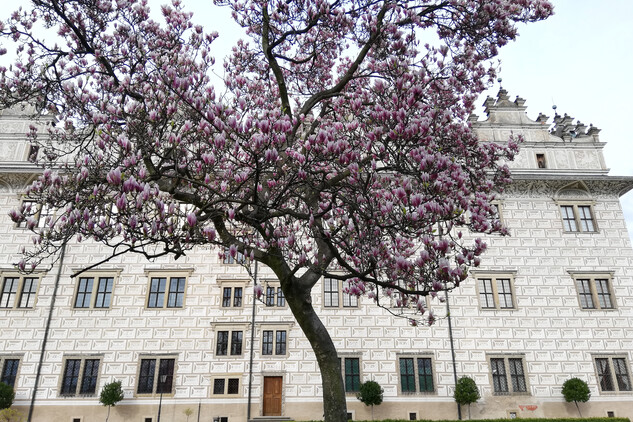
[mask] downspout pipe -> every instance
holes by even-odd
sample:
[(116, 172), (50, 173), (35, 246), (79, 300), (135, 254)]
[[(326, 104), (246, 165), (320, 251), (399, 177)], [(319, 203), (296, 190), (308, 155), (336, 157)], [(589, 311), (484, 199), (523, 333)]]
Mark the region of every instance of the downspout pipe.
[(40, 356), (35, 379), (27, 421), (28, 422), (32, 422), (32, 418), (35, 404), (38, 387), (41, 376), (42, 367), (44, 362), (47, 343), (50, 331), (51, 323), (55, 304), (63, 266), (64, 262), (66, 246), (66, 242), (64, 242), (61, 247), (59, 263), (54, 284), (54, 288), (50, 303), (48, 316), (41, 348)]
[[(248, 393), (247, 416), (247, 422), (251, 420), (252, 387), (253, 375), (254, 346), (255, 334), (256, 303), (255, 291), (253, 288), (253, 302), (252, 307), (251, 330), (251, 342), (250, 347), (249, 370)], [(254, 289), (257, 284), (258, 272), (258, 261), (255, 261), (254, 270)]]

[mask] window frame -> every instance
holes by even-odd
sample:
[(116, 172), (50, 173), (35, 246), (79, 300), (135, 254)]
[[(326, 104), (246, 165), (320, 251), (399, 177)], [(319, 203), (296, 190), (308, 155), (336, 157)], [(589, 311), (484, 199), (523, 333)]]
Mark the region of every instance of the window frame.
[[(5, 309), (12, 309), (16, 310), (21, 309), (26, 310), (30, 310), (35, 308), (37, 302), (39, 290), (43, 276), (40, 274), (31, 274), (27, 275), (11, 272), (0, 273), (0, 310)], [(15, 291), (10, 290), (6, 290), (6, 283), (7, 279), (18, 279), (15, 283)], [(25, 292), (26, 282), (27, 279), (32, 283), (28, 286), (33, 287), (33, 280), (36, 284), (34, 291), (30, 290)], [(21, 306), (26, 293), (28, 296), (28, 302), (30, 302), (32, 296), (32, 302), (31, 306)], [(7, 306), (3, 306), (5, 301), (6, 301)], [(10, 302), (12, 306), (8, 306)]]
[[(339, 360), (341, 368), (341, 374), (343, 379), (344, 389), (346, 395), (355, 395), (359, 392), (361, 383), (363, 383), (362, 358), (361, 354), (339, 354)], [(353, 372), (349, 374), (347, 372), (347, 364), (348, 360), (353, 362), (354, 360), (358, 362), (358, 373), (356, 374)], [(348, 376), (352, 377), (358, 380), (358, 385), (356, 389), (348, 389)]]
[[(287, 302), (286, 300), (279, 282), (273, 282), (265, 281), (262, 285), (263, 290), (262, 299), (263, 304), (267, 308), (287, 308)], [(272, 291), (272, 295), (270, 294)]]
[[(238, 359), (244, 356), (247, 345), (246, 340), (249, 339), (248, 335), (249, 331), (249, 324), (245, 323), (243, 324), (217, 322), (212, 324), (213, 333), (214, 337), (213, 342), (213, 356), (217, 358), (226, 359)], [(234, 354), (233, 352), (234, 348), (233, 343), (235, 336), (233, 333), (237, 333), (241, 333), (241, 349), (239, 354)], [(226, 342), (225, 346), (226, 353), (222, 354), (218, 354), (218, 350), (220, 337), (220, 333), (226, 333)]]
[[(344, 292), (345, 284), (350, 282), (347, 280), (341, 280), (330, 277), (322, 277), (322, 307), (329, 309), (358, 309), (360, 306), (360, 302), (359, 297)], [(332, 290), (332, 282), (336, 282), (336, 290)], [(336, 304), (333, 304), (333, 298), (336, 297)], [(330, 297), (329, 306), (327, 299), (328, 295)]]
[[(627, 394), (633, 393), (633, 382), (630, 363), (626, 354), (606, 354), (605, 353), (592, 355), (592, 359), (594, 366), (597, 387), (600, 394), (608, 395)], [(610, 379), (613, 389), (611, 390), (604, 389), (601, 380), (601, 373), (598, 364), (598, 360), (606, 360)], [(623, 360), (623, 367), (626, 371), (625, 375), (628, 383), (628, 389), (622, 389), (620, 385), (619, 375), (616, 371), (616, 365), (614, 365), (614, 360)]]
[[(161, 372), (163, 367), (162, 363), (165, 362), (167, 367), (171, 367), (171, 374), (166, 374), (169, 379), (170, 387), (169, 391), (163, 391), (162, 394), (168, 396), (173, 396), (175, 393), (175, 384), (178, 362), (178, 354), (139, 354), (136, 376), (136, 384), (134, 388), (134, 397), (156, 397), (161, 395), (159, 388)], [(147, 378), (150, 375), (142, 375), (144, 361), (154, 361), (151, 385), (152, 383), (151, 392), (139, 392), (141, 377)]]
[[(599, 228), (594, 209), (595, 201), (557, 201), (563, 233), (573, 234), (590, 233), (599, 233)], [(583, 226), (587, 221), (591, 222), (593, 230), (586, 230)], [(588, 208), (590, 218), (586, 218), (584, 211), (580, 212), (581, 206), (583, 209)], [(571, 207), (571, 216), (563, 209), (566, 209)], [(566, 222), (574, 222), (574, 229), (572, 229), (571, 224)]]
[[(15, 391), (17, 381), (19, 377), (20, 371), (22, 364), (23, 355), (2, 354), (4, 355), (0, 355), (0, 381), (13, 387)], [(15, 372), (8, 378), (6, 373), (8, 361), (12, 362), (17, 361), (17, 364), (15, 368)], [(12, 383), (7, 382), (7, 380), (12, 380)]]
[[(614, 272), (578, 272), (568, 271), (573, 281), (579, 307), (582, 311), (613, 311), (618, 309), (617, 302), (613, 286)], [(598, 291), (598, 281), (606, 281), (607, 285), (606, 291)], [(581, 291), (579, 284), (583, 281), (588, 281), (588, 291)], [(601, 297), (607, 297), (611, 304), (610, 308), (601, 304)], [(590, 298), (593, 306), (583, 306), (589, 297)]]
[[(147, 271), (146, 275), (148, 279), (147, 290), (145, 300), (145, 310), (181, 310), (185, 308), (187, 294), (187, 290), (190, 280), (189, 280), (192, 270), (179, 270), (173, 271), (168, 270), (164, 271)], [(153, 281), (161, 279), (165, 279), (165, 286), (164, 291), (153, 291)], [(172, 291), (172, 284), (174, 280), (178, 283), (183, 279), (183, 288), (182, 292), (178, 291)], [(176, 296), (176, 304), (179, 295), (181, 295), (181, 306), (170, 306), (172, 294)], [(162, 295), (162, 304), (158, 306), (158, 295)], [(151, 306), (154, 295), (156, 295), (154, 301), (156, 306)]]
[[(524, 354), (492, 354), (487, 356), (487, 360), (489, 368), (489, 376), (492, 393), (495, 396), (531, 395), (531, 391), (527, 371), (527, 364)], [(503, 375), (506, 391), (498, 391), (495, 385), (495, 378), (497, 378)], [(501, 361), (504, 373), (496, 376), (493, 361), (497, 362)], [(524, 392), (516, 388), (513, 379), (522, 380), (524, 388)], [(522, 374), (516, 374), (516, 366), (510, 364), (519, 361)], [(521, 383), (517, 380), (517, 384)]]
[[(58, 392), (58, 397), (94, 397), (99, 393), (98, 389), (103, 365), (103, 354), (87, 355), (77, 355), (71, 354), (63, 356), (62, 367), (59, 379)], [(66, 382), (68, 375), (69, 363), (79, 361), (77, 371), (75, 384), (73, 387), (74, 391), (66, 391)], [(87, 377), (86, 370), (87, 372), (88, 362), (94, 362), (98, 362), (96, 371), (96, 375), (89, 376), (92, 381), (92, 391), (84, 391), (85, 384)]]
[[(229, 373), (225, 374), (215, 374), (211, 377), (210, 388), (210, 397), (239, 398), (243, 397), (243, 387), (242, 378), (243, 374), (239, 373)], [(229, 393), (229, 388), (231, 380), (237, 380), (238, 384), (236, 393)], [(215, 389), (216, 380), (218, 381), (223, 380), (223, 389), (222, 393), (216, 393), (216, 387)]]
[[(483, 311), (512, 311), (518, 309), (517, 299), (515, 285), (515, 272), (476, 272), (474, 274), (477, 298), (479, 309)], [(509, 296), (512, 303), (512, 307), (501, 306), (501, 298)], [(494, 306), (484, 306), (482, 299), (482, 295), (486, 295), (486, 305), (490, 297)], [(509, 291), (501, 290), (501, 283), (507, 280), (509, 283)], [(482, 290), (482, 282), (485, 283), (485, 281), (490, 281), (490, 291), (486, 290)], [(507, 304), (507, 298), (503, 301)]]
[[(396, 363), (398, 374), (398, 395), (437, 395), (438, 391), (437, 376), (437, 372), (435, 368), (435, 360), (433, 354), (424, 353), (420, 354), (397, 354)], [(407, 373), (406, 376), (412, 376), (414, 391), (405, 391), (403, 388), (402, 378), (403, 380), (402, 363), (402, 359), (412, 359), (413, 368), (412, 374)], [(428, 377), (429, 375), (420, 373), (420, 361), (426, 361), (430, 359), (432, 390), (426, 390), (422, 391), (420, 388), (420, 379), (422, 375)]]
[[(72, 309), (80, 311), (85, 310), (108, 310), (112, 308), (114, 293), (121, 270), (107, 271), (103, 271), (95, 272), (91, 271), (76, 277), (75, 284), (75, 288), (73, 296)], [(80, 294), (86, 294), (80, 291), (82, 280), (86, 280), (88, 279), (92, 279), (90, 295), (87, 306), (77, 306)], [(111, 288), (109, 294), (109, 301), (108, 306), (98, 306), (98, 299), (103, 292), (100, 293), (101, 281), (111, 279)], [(84, 304), (86, 301), (84, 296), (84, 298)]]

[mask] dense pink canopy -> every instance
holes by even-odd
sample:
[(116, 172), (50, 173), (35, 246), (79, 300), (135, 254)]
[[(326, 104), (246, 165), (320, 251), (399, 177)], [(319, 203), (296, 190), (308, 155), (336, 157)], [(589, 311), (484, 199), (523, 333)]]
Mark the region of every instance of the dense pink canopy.
[[(504, 232), (490, 203), (509, 178), (509, 170), (499, 161), (511, 159), (517, 148), (513, 139), (502, 145), (479, 142), (466, 120), (475, 100), (494, 74), (488, 59), (516, 35), (515, 22), (540, 20), (551, 14), (551, 5), (543, 0), (372, 1), (368, 0), (225, 1), (251, 40), (239, 42), (225, 62), (227, 93), (220, 96), (210, 80), (215, 35), (190, 22), (191, 16), (177, 0), (172, 7), (163, 7), (164, 25), (151, 20), (144, 0), (35, 0), (33, 10), (16, 12), (1, 32), (19, 43), (20, 58), (11, 70), (2, 69), (0, 84), (3, 107), (27, 100), (60, 119), (46, 143), (35, 131), (31, 138), (41, 140), (40, 164), (47, 169), (28, 190), (28, 197), (58, 211), (38, 230), (35, 206), (23, 207), (11, 216), (39, 233), (34, 248), (27, 250), (21, 268), (40, 264), (70, 238), (91, 239), (116, 247), (113, 255), (130, 249), (154, 256), (166, 253), (182, 254), (197, 244), (217, 244), (221, 253), (242, 254), (267, 264), (281, 277), (296, 277), (295, 282), (311, 287), (322, 274), (351, 280), (350, 293), (376, 296), (380, 287), (406, 301), (404, 293), (423, 294), (453, 287), (466, 277), (468, 266), (476, 264), (486, 245), (460, 232)], [(58, 34), (60, 42), (33, 30), (41, 24)]]

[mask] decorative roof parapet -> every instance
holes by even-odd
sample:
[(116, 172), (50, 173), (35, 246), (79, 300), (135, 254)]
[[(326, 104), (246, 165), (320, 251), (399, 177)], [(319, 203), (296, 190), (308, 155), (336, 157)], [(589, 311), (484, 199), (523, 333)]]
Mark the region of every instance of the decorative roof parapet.
[(549, 132), (553, 135), (559, 137), (566, 141), (570, 142), (574, 139), (583, 136), (587, 136), (592, 137), (594, 142), (599, 142), (599, 135), (600, 130), (591, 124), (587, 130), (587, 126), (578, 120), (573, 124), (574, 118), (565, 114), (562, 116), (556, 114), (554, 118), (553, 126)]

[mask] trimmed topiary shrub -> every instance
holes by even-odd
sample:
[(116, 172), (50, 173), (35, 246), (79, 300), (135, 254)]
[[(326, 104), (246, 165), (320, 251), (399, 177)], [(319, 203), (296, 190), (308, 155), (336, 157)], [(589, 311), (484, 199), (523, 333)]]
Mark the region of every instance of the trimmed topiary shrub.
[(372, 421), (373, 419), (373, 409), (374, 405), (380, 405), (383, 400), (383, 390), (379, 384), (375, 381), (367, 381), (361, 385), (359, 391), (356, 397), (367, 406), (372, 406)]
[(480, 394), (475, 381), (469, 377), (465, 376), (458, 379), (455, 390), (454, 395), (455, 400), (460, 406), (467, 404), (468, 406), (468, 415), (469, 421), (471, 417), (470, 405), (480, 399)]
[(579, 406), (578, 402), (586, 402), (590, 399), (591, 395), (589, 388), (586, 382), (578, 378), (571, 378), (564, 382), (562, 389), (562, 393), (567, 403), (568, 402), (574, 402), (581, 418), (582, 416)]

